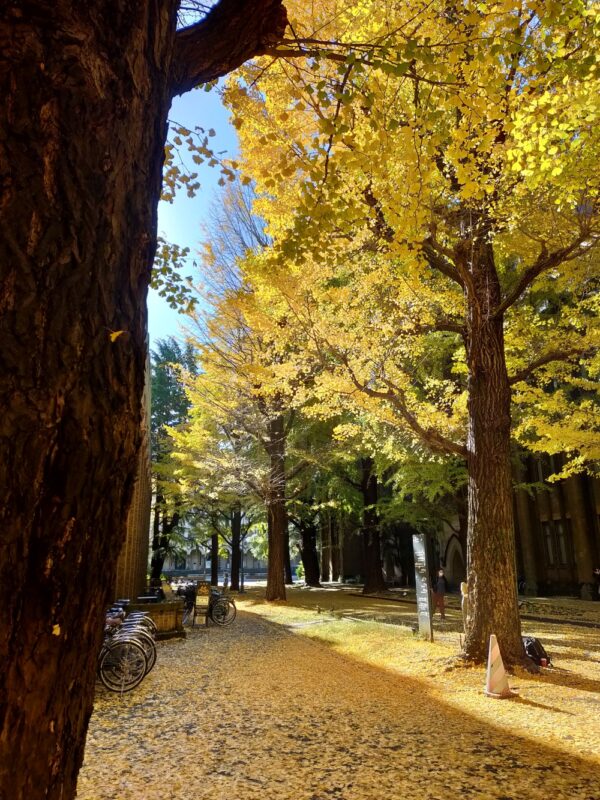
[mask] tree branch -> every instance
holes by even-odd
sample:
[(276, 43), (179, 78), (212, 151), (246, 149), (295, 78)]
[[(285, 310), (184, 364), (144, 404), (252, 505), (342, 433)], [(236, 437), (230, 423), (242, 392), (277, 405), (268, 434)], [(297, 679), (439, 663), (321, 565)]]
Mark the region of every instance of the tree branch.
[(351, 368), (347, 359), (343, 358), (344, 364), (353, 383), (358, 390), (371, 397), (386, 400), (391, 403), (413, 432), (432, 450), (439, 453), (457, 455), (466, 459), (468, 454), (466, 446), (458, 444), (447, 438), (432, 428), (426, 428), (421, 425), (415, 416), (408, 408), (405, 401), (403, 392), (387, 382), (388, 387), (386, 391), (376, 390), (360, 382)]
[(432, 238), (430, 237), (422, 243), (421, 250), (429, 266), (445, 275), (464, 289), (465, 284), (457, 269), (440, 250)]
[(550, 351), (531, 362), (528, 366), (520, 370), (513, 375), (509, 377), (509, 384), (512, 386), (527, 379), (536, 369), (547, 364), (555, 362), (567, 362), (578, 359), (590, 354), (591, 350), (584, 350), (572, 349), (570, 350), (560, 350)]
[(172, 95), (179, 95), (191, 90), (200, 83), (210, 82), (227, 74), (254, 56), (263, 54), (280, 41), (288, 24), (287, 13), (281, 0), (220, 0), (200, 22), (176, 33), (170, 81)]
[(540, 254), (534, 264), (527, 268), (492, 315), (497, 318), (501, 316), (516, 302), (539, 275), (558, 266), (566, 261), (572, 260), (587, 253), (592, 245), (590, 233), (584, 232), (569, 245), (549, 253), (545, 245), (543, 243)]

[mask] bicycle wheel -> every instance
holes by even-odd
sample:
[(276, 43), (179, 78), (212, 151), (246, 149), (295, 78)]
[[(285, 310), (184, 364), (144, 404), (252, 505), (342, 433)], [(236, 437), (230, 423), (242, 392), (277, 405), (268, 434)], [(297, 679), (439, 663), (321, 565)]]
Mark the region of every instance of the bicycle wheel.
[(218, 625), (224, 626), (232, 623), (236, 616), (237, 610), (234, 602), (226, 598), (221, 598), (214, 603), (211, 609), (210, 616), (213, 622)]
[(134, 628), (130, 627), (129, 629), (125, 628), (122, 632), (116, 635), (117, 639), (121, 638), (127, 640), (133, 640), (140, 644), (143, 648), (146, 656), (147, 662), (146, 674), (149, 673), (156, 663), (157, 653), (156, 644), (153, 637), (143, 628)]
[(143, 647), (133, 639), (118, 639), (112, 641), (106, 648), (100, 660), (99, 667), (99, 677), (104, 686), (111, 691), (123, 693), (134, 689), (143, 679), (146, 674), (147, 660)]
[(143, 612), (134, 612), (126, 617), (126, 621), (134, 622), (150, 632), (152, 635), (156, 634), (157, 630), (156, 624), (151, 617), (147, 615)]

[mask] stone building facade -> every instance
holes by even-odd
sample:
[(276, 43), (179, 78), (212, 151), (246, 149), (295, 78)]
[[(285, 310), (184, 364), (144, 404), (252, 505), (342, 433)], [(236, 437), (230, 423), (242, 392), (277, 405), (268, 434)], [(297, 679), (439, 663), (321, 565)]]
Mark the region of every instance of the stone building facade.
[(531, 484), (538, 483), (541, 488), (531, 492), (520, 489), (515, 494), (515, 522), (517, 534), (517, 553), (519, 574), (524, 581), (526, 594), (567, 594), (592, 599), (594, 584), (593, 568), (600, 565), (600, 480), (586, 475), (576, 475), (558, 482), (548, 483), (547, 478), (561, 467), (551, 456), (544, 459), (531, 459), (526, 463), (524, 479)]
[(114, 593), (115, 599), (122, 598), (134, 599), (146, 593), (148, 566), (151, 506), (152, 497), (150, 447), (150, 387), (149, 382), (150, 368), (148, 359), (146, 366), (146, 384), (143, 397), (142, 434), (142, 444), (140, 448), (136, 480), (127, 521), (126, 539), (118, 560)]
[[(561, 481), (548, 482), (549, 476), (561, 470), (561, 457), (530, 458), (525, 461), (518, 482), (530, 488), (517, 488), (514, 494), (514, 513), (517, 551), (517, 569), (521, 592), (530, 595), (566, 595), (592, 599), (595, 593), (594, 567), (600, 566), (600, 480), (587, 475), (576, 475)], [(445, 526), (433, 544), (434, 558), (444, 566), (451, 586), (457, 587), (466, 574), (466, 549), (460, 535)]]

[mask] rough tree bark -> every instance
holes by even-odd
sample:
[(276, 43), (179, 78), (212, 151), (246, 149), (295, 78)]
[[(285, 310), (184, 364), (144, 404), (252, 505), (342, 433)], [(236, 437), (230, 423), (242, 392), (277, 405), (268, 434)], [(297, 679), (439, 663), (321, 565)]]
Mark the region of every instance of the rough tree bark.
[(361, 458), (361, 488), (363, 499), (363, 526), (364, 580), (363, 593), (374, 593), (386, 590), (382, 567), (379, 522), (376, 505), (378, 498), (378, 484), (372, 457)]
[(503, 658), (508, 663), (517, 663), (523, 656), (518, 606), (510, 446), (510, 386), (507, 373), (503, 334), (503, 316), (492, 312), (500, 306), (501, 290), (494, 261), (493, 247), (483, 234), (480, 239), (470, 239), (462, 252), (459, 248), (454, 257), (465, 275), (468, 268), (471, 276), (466, 286), (467, 302), (467, 324), (466, 343), (468, 370), (468, 521), (467, 562), (469, 601), (469, 615), (467, 620), (464, 654), (468, 659), (485, 662), (490, 633), (497, 635)]
[(268, 438), (267, 447), (270, 460), (269, 493), (267, 500), (268, 534), (268, 566), (266, 596), (266, 600), (286, 600), (285, 579), (285, 546), (288, 527), (287, 511), (285, 501), (286, 480), (285, 471), (285, 430), (284, 419), (282, 415), (278, 415), (270, 420), (268, 426)]
[(102, 617), (112, 586), (136, 469), (146, 352), (146, 295), (156, 238), (156, 210), (159, 197), (167, 115), (172, 95), (223, 74), (270, 45), (284, 32), (285, 14), (278, 0), (225, 0), (185, 37), (176, 33), (177, 0), (86, 0), (14, 0), (0, 9), (0, 181), (2, 188), (0, 207), (0, 484), (3, 549), (0, 571), (0, 796), (14, 799), (73, 798), (92, 706), (96, 659), (102, 634)]

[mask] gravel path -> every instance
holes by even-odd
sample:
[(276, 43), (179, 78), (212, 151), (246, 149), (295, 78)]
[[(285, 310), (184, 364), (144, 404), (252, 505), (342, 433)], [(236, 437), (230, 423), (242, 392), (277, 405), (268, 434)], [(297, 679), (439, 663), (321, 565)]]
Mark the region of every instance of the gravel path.
[(157, 666), (138, 689), (122, 698), (99, 689), (95, 711), (90, 724), (85, 763), (80, 775), (78, 800), (190, 800), (197, 797), (218, 800), (437, 800), (468, 798), (491, 800), (599, 800), (600, 782), (597, 765), (504, 733), (429, 696), (424, 684), (365, 665), (335, 653), (327, 644), (311, 640), (249, 613), (241, 613), (231, 628), (192, 631), (187, 640), (161, 643)]

